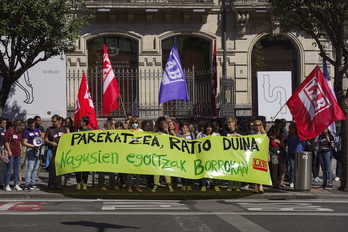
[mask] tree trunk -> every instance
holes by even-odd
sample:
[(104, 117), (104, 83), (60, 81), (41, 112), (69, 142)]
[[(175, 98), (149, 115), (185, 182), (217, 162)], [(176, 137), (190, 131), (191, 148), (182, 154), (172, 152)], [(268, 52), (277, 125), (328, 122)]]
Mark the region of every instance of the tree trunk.
[[(339, 190), (341, 190), (345, 192), (348, 192), (348, 135), (347, 137), (348, 131), (348, 120), (342, 120), (341, 123), (342, 139), (341, 137), (342, 148), (341, 153), (342, 171), (341, 184), (339, 188)], [(346, 112), (345, 114), (348, 119), (348, 116)]]
[(6, 104), (7, 99), (10, 91), (11, 89), (12, 84), (9, 77), (5, 75), (3, 75), (3, 79), (2, 88), (0, 90), (0, 116), (2, 116), (3, 110)]

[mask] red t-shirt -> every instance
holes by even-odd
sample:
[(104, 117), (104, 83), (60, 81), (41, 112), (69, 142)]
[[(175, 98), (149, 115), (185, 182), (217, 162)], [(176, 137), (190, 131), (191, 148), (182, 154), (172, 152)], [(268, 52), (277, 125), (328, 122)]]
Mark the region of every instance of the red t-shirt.
[(22, 150), (21, 152), (21, 147), (22, 133), (20, 132), (18, 133), (16, 132), (11, 128), (7, 130), (4, 137), (4, 142), (8, 142), (10, 146), (11, 152), (12, 150), (12, 155), (13, 157), (17, 157), (21, 156)]

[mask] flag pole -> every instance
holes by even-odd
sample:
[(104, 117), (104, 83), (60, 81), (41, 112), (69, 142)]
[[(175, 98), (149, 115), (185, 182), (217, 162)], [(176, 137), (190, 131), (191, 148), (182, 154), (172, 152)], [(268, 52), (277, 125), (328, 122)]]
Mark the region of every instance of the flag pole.
[(124, 104), (123, 99), (121, 95), (121, 93), (120, 93), (119, 97), (122, 105), (123, 111), (125, 118), (126, 120), (127, 118), (127, 116)]
[(274, 120), (282, 110), (285, 106), (286, 104), (285, 102), (283, 105), (272, 119), (270, 122), (271, 124)]

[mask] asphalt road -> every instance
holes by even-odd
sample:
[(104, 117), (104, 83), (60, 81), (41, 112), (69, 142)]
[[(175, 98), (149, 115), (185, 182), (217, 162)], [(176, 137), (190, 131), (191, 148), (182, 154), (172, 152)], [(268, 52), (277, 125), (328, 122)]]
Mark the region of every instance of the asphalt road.
[(200, 231), (204, 232), (217, 231), (244, 231), (248, 232), (277, 231), (287, 232), (302, 231), (336, 231), (347, 231), (348, 223), (348, 201), (269, 201), (255, 200), (251, 201), (227, 200), (181, 201), (168, 201), (104, 200), (30, 200), (10, 200), (0, 199), (0, 231), (33, 231), (38, 232), (43, 231), (56, 232), (81, 231), (85, 232), (94, 231), (102, 232), (111, 231), (143, 231), (147, 232), (160, 231), (176, 232), (181, 231)]

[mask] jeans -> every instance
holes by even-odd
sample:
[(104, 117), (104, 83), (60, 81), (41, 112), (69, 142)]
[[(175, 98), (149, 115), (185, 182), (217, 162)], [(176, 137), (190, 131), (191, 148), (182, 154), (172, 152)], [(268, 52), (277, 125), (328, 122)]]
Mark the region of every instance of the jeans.
[(289, 181), (290, 183), (294, 183), (295, 173), (295, 155), (293, 154), (289, 154), (289, 160), (290, 164), (289, 168), (290, 168), (288, 171), (290, 175), (290, 179)]
[(39, 156), (37, 156), (37, 153), (40, 152), (36, 149), (31, 148), (27, 148), (26, 154), (27, 164), (27, 169), (25, 177), (25, 185), (35, 185), (36, 181), (36, 177), (38, 168), (40, 163)]
[(320, 164), (321, 164), (323, 175), (323, 185), (324, 187), (328, 185), (327, 184), (331, 185), (332, 184), (333, 176), (331, 165), (332, 157), (331, 150), (321, 150), (319, 153)]
[(11, 176), (12, 172), (13, 169), (14, 171), (14, 184), (17, 185), (18, 183), (19, 170), (20, 168), (21, 158), (20, 156), (18, 157), (9, 157), (9, 162), (7, 164), (6, 181), (6, 185), (9, 185), (10, 183)]

